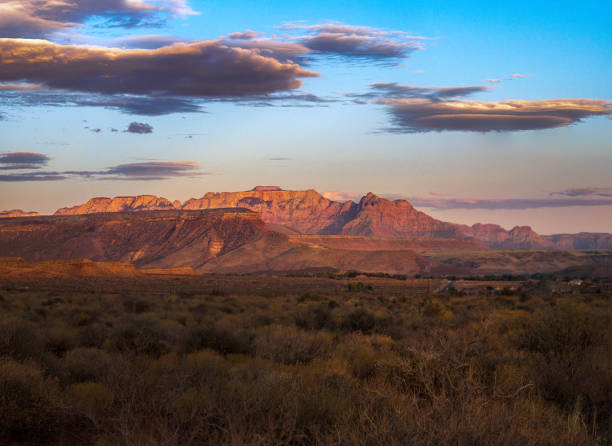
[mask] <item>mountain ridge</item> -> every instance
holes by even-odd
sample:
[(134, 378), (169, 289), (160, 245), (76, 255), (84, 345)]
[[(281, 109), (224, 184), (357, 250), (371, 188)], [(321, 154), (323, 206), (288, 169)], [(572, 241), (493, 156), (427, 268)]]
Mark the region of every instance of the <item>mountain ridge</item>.
[(283, 226), (304, 234), (390, 237), (405, 238), (438, 238), (477, 241), (492, 249), (612, 249), (612, 234), (592, 233), (539, 235), (530, 226), (516, 226), (508, 230), (496, 224), (477, 223), (471, 226), (438, 220), (415, 208), (406, 199), (390, 200), (369, 192), (356, 203), (352, 201), (341, 202), (328, 199), (314, 189), (298, 191), (286, 190), (276, 186), (257, 186), (251, 190), (236, 192), (207, 192), (202, 197), (188, 199), (183, 203), (152, 195), (142, 195), (130, 197), (96, 197), (81, 205), (58, 209), (54, 215), (73, 215), (103, 212), (118, 212), (177, 209), (188, 210), (200, 210), (224, 208), (244, 208), (259, 213), (266, 224)]

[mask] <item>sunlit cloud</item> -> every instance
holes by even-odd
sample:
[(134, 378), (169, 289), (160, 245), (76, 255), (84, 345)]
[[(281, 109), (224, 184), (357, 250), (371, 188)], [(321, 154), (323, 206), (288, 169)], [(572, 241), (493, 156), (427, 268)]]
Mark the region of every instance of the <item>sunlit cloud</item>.
[(414, 36), (402, 31), (388, 31), (372, 27), (351, 25), (340, 23), (334, 23), (307, 25), (297, 23), (282, 26), (282, 30), (307, 32), (307, 34), (295, 38), (300, 43), (317, 54), (330, 55), (373, 60), (406, 58), (414, 51), (423, 49), (422, 41), (424, 37)]
[(478, 132), (531, 130), (548, 129), (572, 125), (590, 117), (612, 115), (612, 101), (588, 99), (564, 99), (527, 101), (523, 100), (511, 100), (499, 102), (469, 101), (433, 101), (429, 99), (384, 98), (376, 101), (380, 104), (387, 106), (392, 117), (394, 126), (388, 130), (392, 132), (419, 132), (453, 130), (460, 131), (474, 131)]
[(298, 78), (315, 77), (319, 74), (301, 68), (298, 64), (280, 62), (274, 58), (262, 56), (251, 50), (229, 47), (218, 41), (203, 41), (195, 43), (181, 43), (156, 49), (120, 49), (58, 44), (44, 40), (12, 39), (0, 39), (0, 81), (9, 82), (23, 81), (41, 84), (50, 88), (92, 93), (198, 97), (202, 98), (239, 97), (290, 90), (300, 87), (303, 83)]
[(99, 21), (104, 27), (117, 27), (160, 26), (169, 16), (184, 17), (197, 14), (188, 4), (185, 0), (158, 0), (154, 2), (141, 0), (6, 0), (0, 3), (0, 37), (42, 37), (58, 31), (66, 31), (93, 19)]

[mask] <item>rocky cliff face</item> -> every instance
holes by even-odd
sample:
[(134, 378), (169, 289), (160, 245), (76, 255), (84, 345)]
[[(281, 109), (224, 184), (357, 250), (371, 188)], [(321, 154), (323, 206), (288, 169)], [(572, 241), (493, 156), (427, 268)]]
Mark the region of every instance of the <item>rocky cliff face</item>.
[(37, 212), (26, 212), (20, 209), (14, 209), (12, 210), (0, 211), (0, 218), (7, 218), (22, 217), (37, 216), (40, 214)]
[(164, 268), (189, 266), (196, 268), (212, 258), (235, 249), (244, 244), (258, 239), (268, 232), (257, 214), (244, 210), (231, 210), (192, 211), (154, 211), (90, 214), (74, 216), (49, 216), (7, 219), (0, 221), (0, 251), (3, 257), (21, 257), (28, 260), (61, 260), (85, 258), (95, 261), (129, 262), (141, 266)]
[(490, 224), (461, 225), (437, 220), (418, 210), (405, 200), (391, 201), (368, 192), (357, 204), (352, 201), (340, 202), (329, 200), (314, 190), (298, 191), (287, 191), (275, 186), (258, 186), (249, 191), (236, 192), (206, 193), (203, 197), (190, 199), (183, 204), (177, 201), (171, 202), (164, 198), (147, 195), (135, 197), (95, 198), (82, 205), (59, 209), (56, 215), (70, 215), (96, 213), (169, 209), (200, 210), (223, 208), (245, 208), (259, 213), (264, 222), (289, 228), (304, 234), (367, 236), (411, 238), (436, 238), (475, 241), (493, 249), (612, 249), (612, 235), (584, 233), (573, 235), (566, 234), (550, 236), (541, 236), (527, 226), (516, 227), (508, 231), (498, 225)]
[(286, 191), (270, 186), (258, 187), (251, 191), (237, 192), (208, 193), (198, 199), (190, 199), (183, 204), (183, 209), (210, 209), (224, 207), (243, 207), (260, 213), (262, 218), (265, 222), (287, 226), (304, 233), (315, 234), (334, 234), (339, 233), (344, 225), (354, 217), (357, 206), (354, 202), (341, 203), (327, 199), (314, 190), (298, 191)]
[(109, 212), (139, 211), (156, 210), (164, 210), (180, 208), (181, 204), (179, 201), (171, 202), (165, 198), (151, 195), (142, 195), (138, 196), (116, 197), (112, 198), (100, 197), (93, 198), (84, 204), (71, 207), (58, 209), (54, 215), (76, 215)]
[(456, 238), (458, 233), (458, 225), (437, 220), (417, 210), (408, 202), (404, 200), (391, 201), (369, 193), (360, 200), (354, 213), (354, 218), (342, 227), (341, 233), (347, 235), (357, 235), (389, 237), (422, 238)]

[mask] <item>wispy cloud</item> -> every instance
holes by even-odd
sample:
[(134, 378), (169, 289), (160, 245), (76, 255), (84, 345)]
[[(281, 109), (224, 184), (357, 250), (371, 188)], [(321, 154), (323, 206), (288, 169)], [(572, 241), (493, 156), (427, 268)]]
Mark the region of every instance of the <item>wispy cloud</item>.
[(437, 101), (469, 96), (477, 93), (489, 91), (491, 87), (478, 85), (474, 86), (429, 87), (405, 85), (394, 83), (385, 83), (381, 82), (370, 85), (370, 91), (363, 93), (349, 93), (345, 96), (363, 100), (368, 100), (391, 97), (395, 99), (404, 98), (422, 98)]
[[(495, 199), (489, 198), (445, 198), (437, 196), (435, 193), (433, 197), (422, 197), (399, 194), (381, 193), (379, 195), (390, 200), (406, 200), (416, 207), (442, 210), (449, 209), (473, 209), (496, 210), (518, 210), (540, 208), (557, 208), (579, 206), (612, 206), (612, 199), (602, 198), (514, 198)], [(365, 193), (349, 193), (337, 191), (322, 193), (326, 198), (336, 201), (350, 201), (358, 202)]]
[(601, 197), (612, 197), (612, 187), (587, 187), (583, 188), (570, 188), (562, 191), (556, 192), (551, 193), (551, 195), (555, 195), (571, 197), (600, 196)]
[(148, 161), (150, 162), (131, 163), (121, 164), (100, 170), (66, 171), (57, 172), (55, 171), (40, 171), (0, 175), (0, 182), (24, 182), (47, 181), (59, 181), (71, 179), (114, 180), (122, 180), (143, 181), (162, 180), (181, 177), (195, 177), (205, 175), (208, 173), (200, 171), (198, 163), (191, 161)]
[(31, 152), (5, 152), (0, 154), (0, 170), (8, 170), (31, 169), (38, 169), (46, 165), (50, 159), (49, 156), (41, 153)]

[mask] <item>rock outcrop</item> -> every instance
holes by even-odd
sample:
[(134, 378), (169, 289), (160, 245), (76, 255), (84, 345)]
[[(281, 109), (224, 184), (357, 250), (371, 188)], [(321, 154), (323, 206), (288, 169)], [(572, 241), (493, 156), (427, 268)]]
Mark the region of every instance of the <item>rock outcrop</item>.
[(356, 215), (357, 205), (352, 202), (341, 203), (327, 199), (314, 190), (298, 191), (288, 191), (267, 187), (262, 190), (257, 187), (251, 191), (237, 192), (207, 193), (201, 198), (187, 200), (183, 205), (182, 209), (210, 209), (226, 207), (246, 208), (258, 212), (266, 223), (270, 223), (287, 226), (303, 233), (314, 234), (336, 234), (341, 232), (341, 228)]
[(40, 214), (37, 212), (27, 212), (20, 209), (12, 209), (14, 210), (10, 210), (0, 211), (0, 218), (5, 218), (24, 217), (37, 216)]
[(284, 190), (276, 186), (257, 186), (250, 191), (207, 193), (201, 198), (192, 198), (183, 203), (149, 195), (134, 197), (95, 198), (82, 205), (59, 209), (56, 215), (72, 215), (93, 213), (173, 209), (200, 210), (223, 208), (245, 208), (259, 213), (263, 221), (279, 232), (324, 235), (369, 236), (406, 238), (447, 239), (474, 241), (485, 247), (496, 249), (612, 249), (612, 235), (584, 233), (541, 236), (527, 226), (516, 226), (509, 231), (496, 224), (477, 224), (470, 226), (440, 221), (414, 208), (407, 200), (392, 201), (368, 192), (358, 203), (352, 201), (340, 202), (328, 199), (314, 190), (296, 191)]
[(101, 262), (129, 262), (141, 267), (167, 268), (172, 267), (199, 267), (215, 256), (223, 254), (262, 237), (268, 230), (257, 214), (246, 210), (220, 210), (186, 211), (178, 210), (88, 214), (84, 215), (52, 216), (7, 219), (0, 221), (0, 252), (3, 257), (21, 257), (27, 260), (49, 260), (88, 259)]
[(161, 210), (176, 209), (181, 207), (180, 201), (170, 202), (168, 199), (151, 195), (141, 195), (139, 196), (113, 197), (115, 198), (100, 197), (92, 198), (84, 204), (71, 207), (58, 209), (54, 215), (75, 215), (110, 212), (141, 211)]

